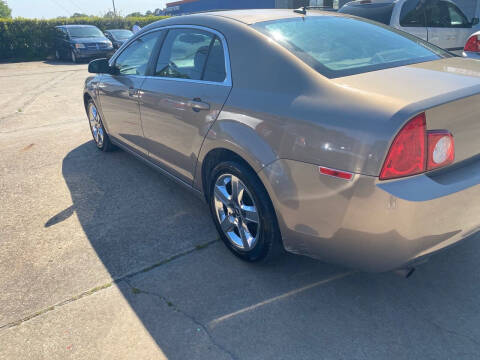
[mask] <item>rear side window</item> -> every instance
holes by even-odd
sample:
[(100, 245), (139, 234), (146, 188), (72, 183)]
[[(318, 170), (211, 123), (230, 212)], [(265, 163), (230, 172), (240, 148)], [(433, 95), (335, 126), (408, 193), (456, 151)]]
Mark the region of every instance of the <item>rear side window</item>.
[(224, 51), (220, 40), (214, 34), (198, 29), (174, 29), (169, 31), (162, 47), (156, 67), (155, 76), (182, 79), (199, 80), (219, 82), (223, 82), (226, 76)]
[(452, 3), (445, 1), (438, 1), (434, 2), (426, 4), (426, 11), (427, 27), (446, 28), (467, 28), (471, 27), (468, 20), (458, 7)]
[(426, 19), (424, 2), (420, 0), (407, 0), (402, 7), (400, 15), (400, 25), (403, 27), (426, 27)]
[(334, 16), (312, 16), (303, 18), (284, 19), (254, 24), (253, 27), (270, 37), (320, 73), (326, 77), (333, 78), (417, 63), (435, 60), (445, 57), (449, 57), (448, 53), (411, 35), (399, 31), (391, 27), (365, 20)]
[(393, 11), (394, 7), (394, 3), (387, 3), (365, 4), (347, 4), (341, 8), (338, 12), (352, 15), (356, 16), (361, 17), (375, 21), (388, 25), (390, 24)]
[(215, 38), (210, 51), (205, 67), (203, 80), (207, 81), (218, 82), (222, 82), (226, 79), (225, 59), (224, 50), (220, 39)]

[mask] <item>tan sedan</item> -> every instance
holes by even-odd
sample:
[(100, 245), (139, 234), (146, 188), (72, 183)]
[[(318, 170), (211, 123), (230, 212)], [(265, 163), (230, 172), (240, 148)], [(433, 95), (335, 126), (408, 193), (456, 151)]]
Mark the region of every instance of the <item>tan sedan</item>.
[(95, 143), (100, 150), (107, 151), (116, 146), (125, 149), (204, 198), (209, 204), (215, 224), (226, 246), (236, 255), (247, 261), (259, 261), (283, 250), (370, 271), (409, 270), (434, 253), (480, 231), (480, 62), (454, 57), (444, 51), (417, 38), (371, 21), (348, 16), (314, 11), (270, 10), (251, 10), (200, 14), (165, 19), (148, 26), (123, 45), (110, 61), (100, 59), (90, 63), (89, 70), (97, 74), (86, 80), (84, 99)]

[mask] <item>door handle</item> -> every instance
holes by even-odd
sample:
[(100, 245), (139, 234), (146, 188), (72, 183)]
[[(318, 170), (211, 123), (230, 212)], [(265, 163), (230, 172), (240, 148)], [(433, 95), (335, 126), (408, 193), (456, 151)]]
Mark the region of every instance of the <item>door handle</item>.
[(133, 97), (138, 96), (139, 90), (135, 88), (131, 87), (130, 89), (129, 87), (128, 93), (130, 97)]
[(198, 98), (196, 98), (188, 102), (188, 106), (192, 108), (195, 112), (198, 112), (204, 110), (210, 110), (210, 104), (203, 102)]

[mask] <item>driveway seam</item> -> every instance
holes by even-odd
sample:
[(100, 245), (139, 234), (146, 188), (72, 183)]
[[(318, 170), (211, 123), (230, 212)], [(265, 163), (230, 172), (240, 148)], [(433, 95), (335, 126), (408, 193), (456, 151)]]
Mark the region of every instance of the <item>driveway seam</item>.
[(231, 359), (236, 360), (235, 356), (232, 352), (216, 341), (212, 334), (210, 332), (207, 326), (198, 320), (192, 315), (182, 310), (177, 306), (162, 295), (149, 291), (137, 288), (131, 285), (127, 279), (124, 279), (124, 281), (132, 290), (132, 292), (146, 295), (155, 297), (159, 299), (174, 310), (190, 320), (199, 327), (203, 330), (208, 337), (211, 343), (220, 350), (228, 355)]
[(0, 331), (18, 326), (23, 323), (68, 304), (94, 294), (110, 287), (114, 284), (124, 281), (127, 283), (126, 279), (131, 278), (137, 275), (149, 272), (150, 271), (175, 260), (188, 255), (197, 251), (203, 250), (211, 245), (220, 241), (219, 238), (202, 244), (197, 245), (184, 251), (171, 256), (159, 262), (144, 268), (126, 274), (107, 283), (95, 287), (48, 307), (26, 316), (18, 320), (1, 325), (0, 326)]

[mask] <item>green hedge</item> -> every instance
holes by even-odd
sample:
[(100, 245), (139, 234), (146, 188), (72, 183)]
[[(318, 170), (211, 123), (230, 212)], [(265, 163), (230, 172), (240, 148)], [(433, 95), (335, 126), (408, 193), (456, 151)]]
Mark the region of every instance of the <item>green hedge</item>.
[(54, 19), (49, 20), (15, 19), (0, 19), (0, 60), (34, 60), (45, 59), (54, 54), (54, 27), (59, 25), (72, 24), (81, 24), (94, 25), (103, 31), (109, 29), (131, 29), (136, 22), (142, 27), (165, 17), (150, 16), (148, 17), (132, 17), (124, 18), (120, 17), (112, 18), (88, 17), (82, 18)]

